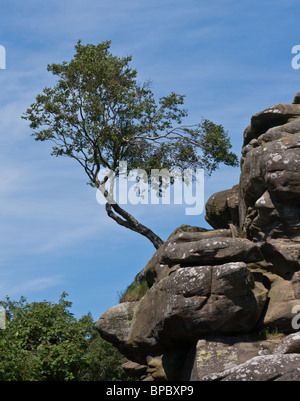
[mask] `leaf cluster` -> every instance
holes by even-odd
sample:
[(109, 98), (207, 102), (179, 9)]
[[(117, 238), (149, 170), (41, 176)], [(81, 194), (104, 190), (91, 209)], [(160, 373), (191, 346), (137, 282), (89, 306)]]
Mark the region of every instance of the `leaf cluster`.
[(57, 77), (57, 83), (51, 88), (45, 88), (42, 94), (38, 95), (35, 102), (27, 110), (23, 117), (28, 120), (36, 141), (53, 141), (52, 154), (56, 156), (65, 156), (74, 158), (81, 164), (89, 178), (89, 183), (94, 186), (98, 184), (97, 175), (102, 167), (110, 169), (118, 174), (119, 161), (126, 161), (129, 169), (142, 168), (148, 172), (155, 168), (166, 168), (170, 170), (174, 168), (205, 168), (209, 176), (221, 162), (235, 167), (238, 162), (236, 155), (230, 151), (231, 147), (229, 137), (221, 125), (216, 125), (206, 119), (193, 126), (183, 125), (183, 120), (189, 115), (183, 107), (185, 96), (173, 93), (156, 100), (148, 81), (142, 84), (137, 81), (137, 71), (130, 66), (131, 57), (116, 57), (110, 51), (110, 40), (94, 45), (84, 45), (78, 40), (73, 58), (68, 62), (48, 65), (48, 71)]
[[(95, 380), (95, 365), (101, 366), (103, 372), (107, 363), (109, 367), (109, 374), (101, 376), (108, 378), (110, 373), (110, 379), (114, 379), (114, 369), (120, 374), (121, 368), (118, 364), (122, 358), (112, 346), (102, 340), (94, 328), (91, 316), (86, 315), (77, 320), (69, 310), (72, 304), (66, 299), (67, 294), (63, 292), (57, 304), (46, 301), (27, 303), (26, 298), (22, 297), (19, 302), (13, 301), (8, 298), (0, 304), (6, 309), (6, 328), (0, 331), (0, 381), (54, 381)], [(97, 361), (94, 354), (100, 355), (107, 352), (106, 359)], [(101, 380), (99, 369), (97, 379)]]

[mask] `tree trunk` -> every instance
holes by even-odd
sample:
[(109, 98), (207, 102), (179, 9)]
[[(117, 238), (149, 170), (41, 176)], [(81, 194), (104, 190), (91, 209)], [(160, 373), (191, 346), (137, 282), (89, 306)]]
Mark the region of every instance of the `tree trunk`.
[(118, 224), (138, 233), (144, 236), (150, 240), (156, 249), (157, 249), (164, 243), (161, 238), (154, 233), (148, 228), (140, 223), (130, 214), (123, 209), (116, 203), (110, 204), (108, 201), (106, 204), (106, 209), (108, 216), (115, 220)]
[[(125, 227), (142, 235), (149, 239), (157, 250), (163, 243), (164, 243), (161, 238), (154, 233), (148, 228), (137, 221), (134, 217), (119, 206), (114, 199), (112, 195), (113, 191), (114, 179), (112, 170), (111, 169), (107, 176), (105, 176), (101, 183), (96, 176), (95, 183), (97, 188), (102, 192), (107, 201), (106, 206), (106, 211), (109, 217), (110, 217), (120, 225)], [(108, 179), (112, 179), (110, 191), (106, 191), (105, 184), (107, 183)]]

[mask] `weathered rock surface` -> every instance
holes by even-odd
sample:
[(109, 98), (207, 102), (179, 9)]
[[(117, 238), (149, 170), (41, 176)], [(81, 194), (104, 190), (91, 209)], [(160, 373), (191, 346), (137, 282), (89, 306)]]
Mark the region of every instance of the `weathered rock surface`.
[(257, 356), (234, 368), (226, 370), (220, 373), (205, 376), (201, 379), (204, 381), (300, 381), (300, 372), (299, 368), (300, 364), (300, 354), (290, 354), (286, 355), (267, 355)]
[(162, 257), (162, 261), (166, 264), (176, 264), (178, 263), (186, 265), (209, 264), (218, 264), (230, 262), (242, 261), (246, 263), (257, 262), (263, 259), (262, 253), (256, 244), (246, 239), (238, 238), (222, 238), (214, 237), (209, 239), (204, 239), (197, 241), (192, 241), (188, 243), (169, 243), (164, 250)]
[(290, 334), (290, 335), (284, 338), (280, 345), (279, 345), (275, 348), (273, 353), (276, 354), (285, 354), (296, 353), (300, 353), (300, 331), (296, 333)]
[(170, 268), (164, 262), (166, 248), (176, 246), (178, 244), (189, 243), (212, 238), (233, 238), (235, 231), (232, 229), (208, 230), (197, 227), (182, 225), (171, 234), (166, 242), (158, 249), (139, 274), (135, 277), (135, 282), (140, 282), (145, 279), (151, 287), (155, 281), (167, 276), (170, 272)]
[(256, 286), (244, 262), (230, 263), (218, 266), (200, 266), (180, 268), (167, 277), (161, 280), (150, 289), (138, 304), (132, 323), (131, 330), (128, 341), (151, 352), (151, 347), (155, 350), (176, 345), (184, 342), (189, 343), (194, 341), (201, 335), (216, 332), (224, 333), (243, 332), (251, 330), (258, 320), (267, 299), (267, 290), (263, 287)]
[(144, 378), (147, 376), (147, 372), (148, 366), (139, 364), (136, 362), (129, 361), (129, 362), (124, 363), (122, 366), (124, 370), (128, 376), (133, 378), (138, 379), (142, 377)]
[(201, 381), (292, 381), (298, 381), (300, 378), (300, 333), (298, 332), (283, 338), (279, 336), (268, 340), (252, 340), (246, 337), (220, 336), (209, 336), (204, 339), (199, 340), (196, 345), (191, 348), (186, 359), (181, 378), (182, 380)]
[(240, 225), (248, 239), (263, 242), (262, 249), (265, 259), (273, 264), (273, 271), (281, 275), (290, 276), (300, 268), (299, 260), (300, 234), (300, 132), (299, 104), (290, 105), (276, 105), (252, 117), (251, 132), (254, 136), (250, 139), (246, 133), (242, 156), (242, 165), (239, 186), (240, 190), (239, 203), (239, 211)]
[[(292, 322), (300, 311), (300, 91), (291, 104), (278, 104), (255, 114), (251, 119), (251, 124), (245, 129), (239, 183), (231, 189), (211, 195), (206, 205), (206, 219), (214, 230), (208, 230), (200, 227), (182, 225), (175, 230), (134, 279), (134, 285), (138, 286), (146, 281), (149, 289), (139, 300), (114, 306), (102, 315), (96, 325), (101, 335), (113, 344), (133, 362), (124, 367), (132, 375), (140, 375), (141, 380), (184, 380), (235, 381), (300, 380), (300, 336)], [(274, 339), (254, 339), (259, 333), (274, 330), (281, 334)]]
[(112, 343), (117, 348), (128, 356), (128, 358), (141, 362), (141, 360), (137, 355), (137, 358), (134, 357), (134, 352), (131, 347), (127, 347), (127, 339), (130, 332), (131, 324), (136, 304), (135, 302), (124, 302), (113, 307), (106, 311), (99, 319), (95, 325), (96, 328), (105, 340)]
[(208, 200), (205, 207), (206, 211), (205, 219), (213, 228), (217, 229), (228, 228), (232, 224), (238, 227), (239, 225), (239, 211), (238, 207), (239, 197), (239, 188), (236, 184), (232, 189), (221, 191), (212, 195)]
[(281, 340), (265, 340), (251, 341), (245, 337), (237, 336), (219, 336), (209, 336), (204, 339), (201, 339), (190, 349), (186, 359), (181, 378), (184, 380), (196, 381), (207, 380), (208, 378), (213, 379), (219, 374), (228, 370), (235, 368), (253, 358), (257, 356), (271, 353)]
[(269, 281), (268, 302), (268, 306), (263, 318), (263, 323), (265, 327), (276, 329), (286, 332), (291, 332), (291, 322), (295, 315), (293, 312), (294, 307), (300, 304), (299, 294), (294, 291), (293, 280), (286, 280), (275, 274), (266, 272), (264, 274), (264, 278)]

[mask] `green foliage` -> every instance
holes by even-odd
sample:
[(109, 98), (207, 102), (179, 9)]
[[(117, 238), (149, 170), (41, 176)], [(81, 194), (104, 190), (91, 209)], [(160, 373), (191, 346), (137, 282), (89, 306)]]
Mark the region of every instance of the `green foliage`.
[(265, 336), (263, 337), (268, 340), (272, 340), (282, 338), (285, 336), (284, 333), (280, 332), (277, 328), (267, 328), (269, 327), (265, 328), (260, 332), (261, 336)]
[[(7, 310), (6, 329), (0, 331), (0, 381), (59, 381), (84, 380), (82, 376), (89, 377), (89, 370), (92, 365), (93, 345), (97, 346), (99, 356), (101, 346), (105, 348), (106, 356), (110, 365), (109, 373), (104, 377), (114, 379), (114, 370), (112, 360), (117, 363), (122, 359), (110, 344), (106, 345), (100, 341), (95, 340), (97, 334), (93, 326), (91, 315), (86, 315), (77, 320), (69, 310), (72, 303), (66, 300), (67, 294), (63, 292), (58, 303), (52, 303), (48, 301), (28, 303), (23, 296), (19, 302), (12, 301), (8, 298), (0, 304)], [(102, 360), (99, 364), (105, 365), (106, 361)], [(117, 377), (121, 376), (119, 371)]]
[[(198, 169), (204, 169), (208, 177), (222, 163), (232, 166), (238, 166), (238, 157), (230, 151), (231, 146), (228, 134), (221, 125), (217, 125), (207, 120), (195, 125), (183, 125), (183, 120), (189, 115), (183, 107), (185, 96), (173, 92), (157, 100), (150, 88), (149, 82), (141, 84), (137, 81), (137, 71), (130, 66), (131, 57), (120, 58), (110, 53), (110, 42), (106, 41), (95, 45), (89, 44), (84, 46), (78, 41), (73, 59), (68, 62), (48, 65), (48, 70), (57, 78), (56, 85), (44, 89), (43, 93), (36, 96), (36, 101), (27, 110), (22, 118), (28, 120), (35, 140), (53, 142), (52, 155), (70, 157), (76, 160), (83, 168), (88, 178), (88, 184), (97, 187), (106, 198), (106, 213), (119, 224), (141, 234), (149, 239), (158, 250), (163, 241), (149, 229), (141, 224), (127, 212), (120, 207), (104, 185), (108, 180), (109, 171), (114, 173), (118, 178), (120, 162), (126, 162), (128, 170), (139, 169), (146, 171), (148, 179), (151, 184), (151, 169), (179, 170), (181, 174), (188, 168), (194, 172)], [(104, 169), (105, 175), (100, 179), (99, 173)], [(161, 188), (157, 188), (157, 194), (162, 195)]]
[(131, 379), (127, 376), (121, 366), (128, 360), (120, 354), (116, 348), (115, 348), (109, 343), (102, 339), (98, 332), (95, 331), (88, 344), (88, 347), (86, 355), (87, 359), (87, 366), (80, 371), (80, 380), (85, 381), (131, 381)]
[(149, 289), (149, 286), (146, 280), (142, 280), (141, 282), (135, 282), (130, 285), (123, 294), (121, 294), (119, 298), (119, 302), (126, 302), (137, 301), (141, 299)]
[(188, 114), (183, 107), (185, 96), (173, 93), (156, 100), (148, 82), (141, 84), (137, 82), (137, 71), (130, 66), (131, 57), (120, 58), (111, 54), (109, 40), (96, 45), (83, 45), (78, 41), (74, 58), (68, 62), (48, 65), (48, 71), (58, 77), (57, 84), (51, 88), (45, 88), (42, 94), (38, 95), (35, 102), (28, 109), (23, 117), (29, 121), (36, 140), (41, 141), (49, 140), (53, 142), (52, 154), (56, 156), (66, 156), (74, 158), (81, 164), (88, 176), (90, 185), (97, 185), (97, 174), (102, 167), (108, 168), (118, 174), (119, 161), (126, 161), (129, 169), (142, 168), (148, 172), (154, 168), (165, 168), (170, 170), (174, 168), (205, 168), (209, 176), (221, 162), (236, 167), (238, 163), (237, 155), (229, 151), (231, 147), (228, 135), (221, 126), (205, 120), (196, 125), (181, 125)]

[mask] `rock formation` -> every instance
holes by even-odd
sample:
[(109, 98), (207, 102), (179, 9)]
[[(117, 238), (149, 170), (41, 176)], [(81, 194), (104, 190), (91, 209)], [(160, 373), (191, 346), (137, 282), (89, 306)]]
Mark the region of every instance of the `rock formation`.
[[(128, 374), (142, 380), (208, 380), (212, 381), (269, 380), (300, 380), (300, 339), (297, 315), (300, 310), (300, 94), (298, 92), (292, 104), (278, 104), (254, 115), (249, 126), (245, 130), (242, 152), (240, 182), (232, 188), (212, 195), (206, 205), (206, 220), (214, 229), (208, 230), (198, 227), (180, 226), (157, 251), (134, 280), (136, 287), (146, 281), (149, 289), (140, 299), (121, 303), (106, 311), (95, 324), (102, 337), (112, 343), (130, 360), (124, 367)], [(265, 334), (276, 330), (277, 336), (270, 338)]]

